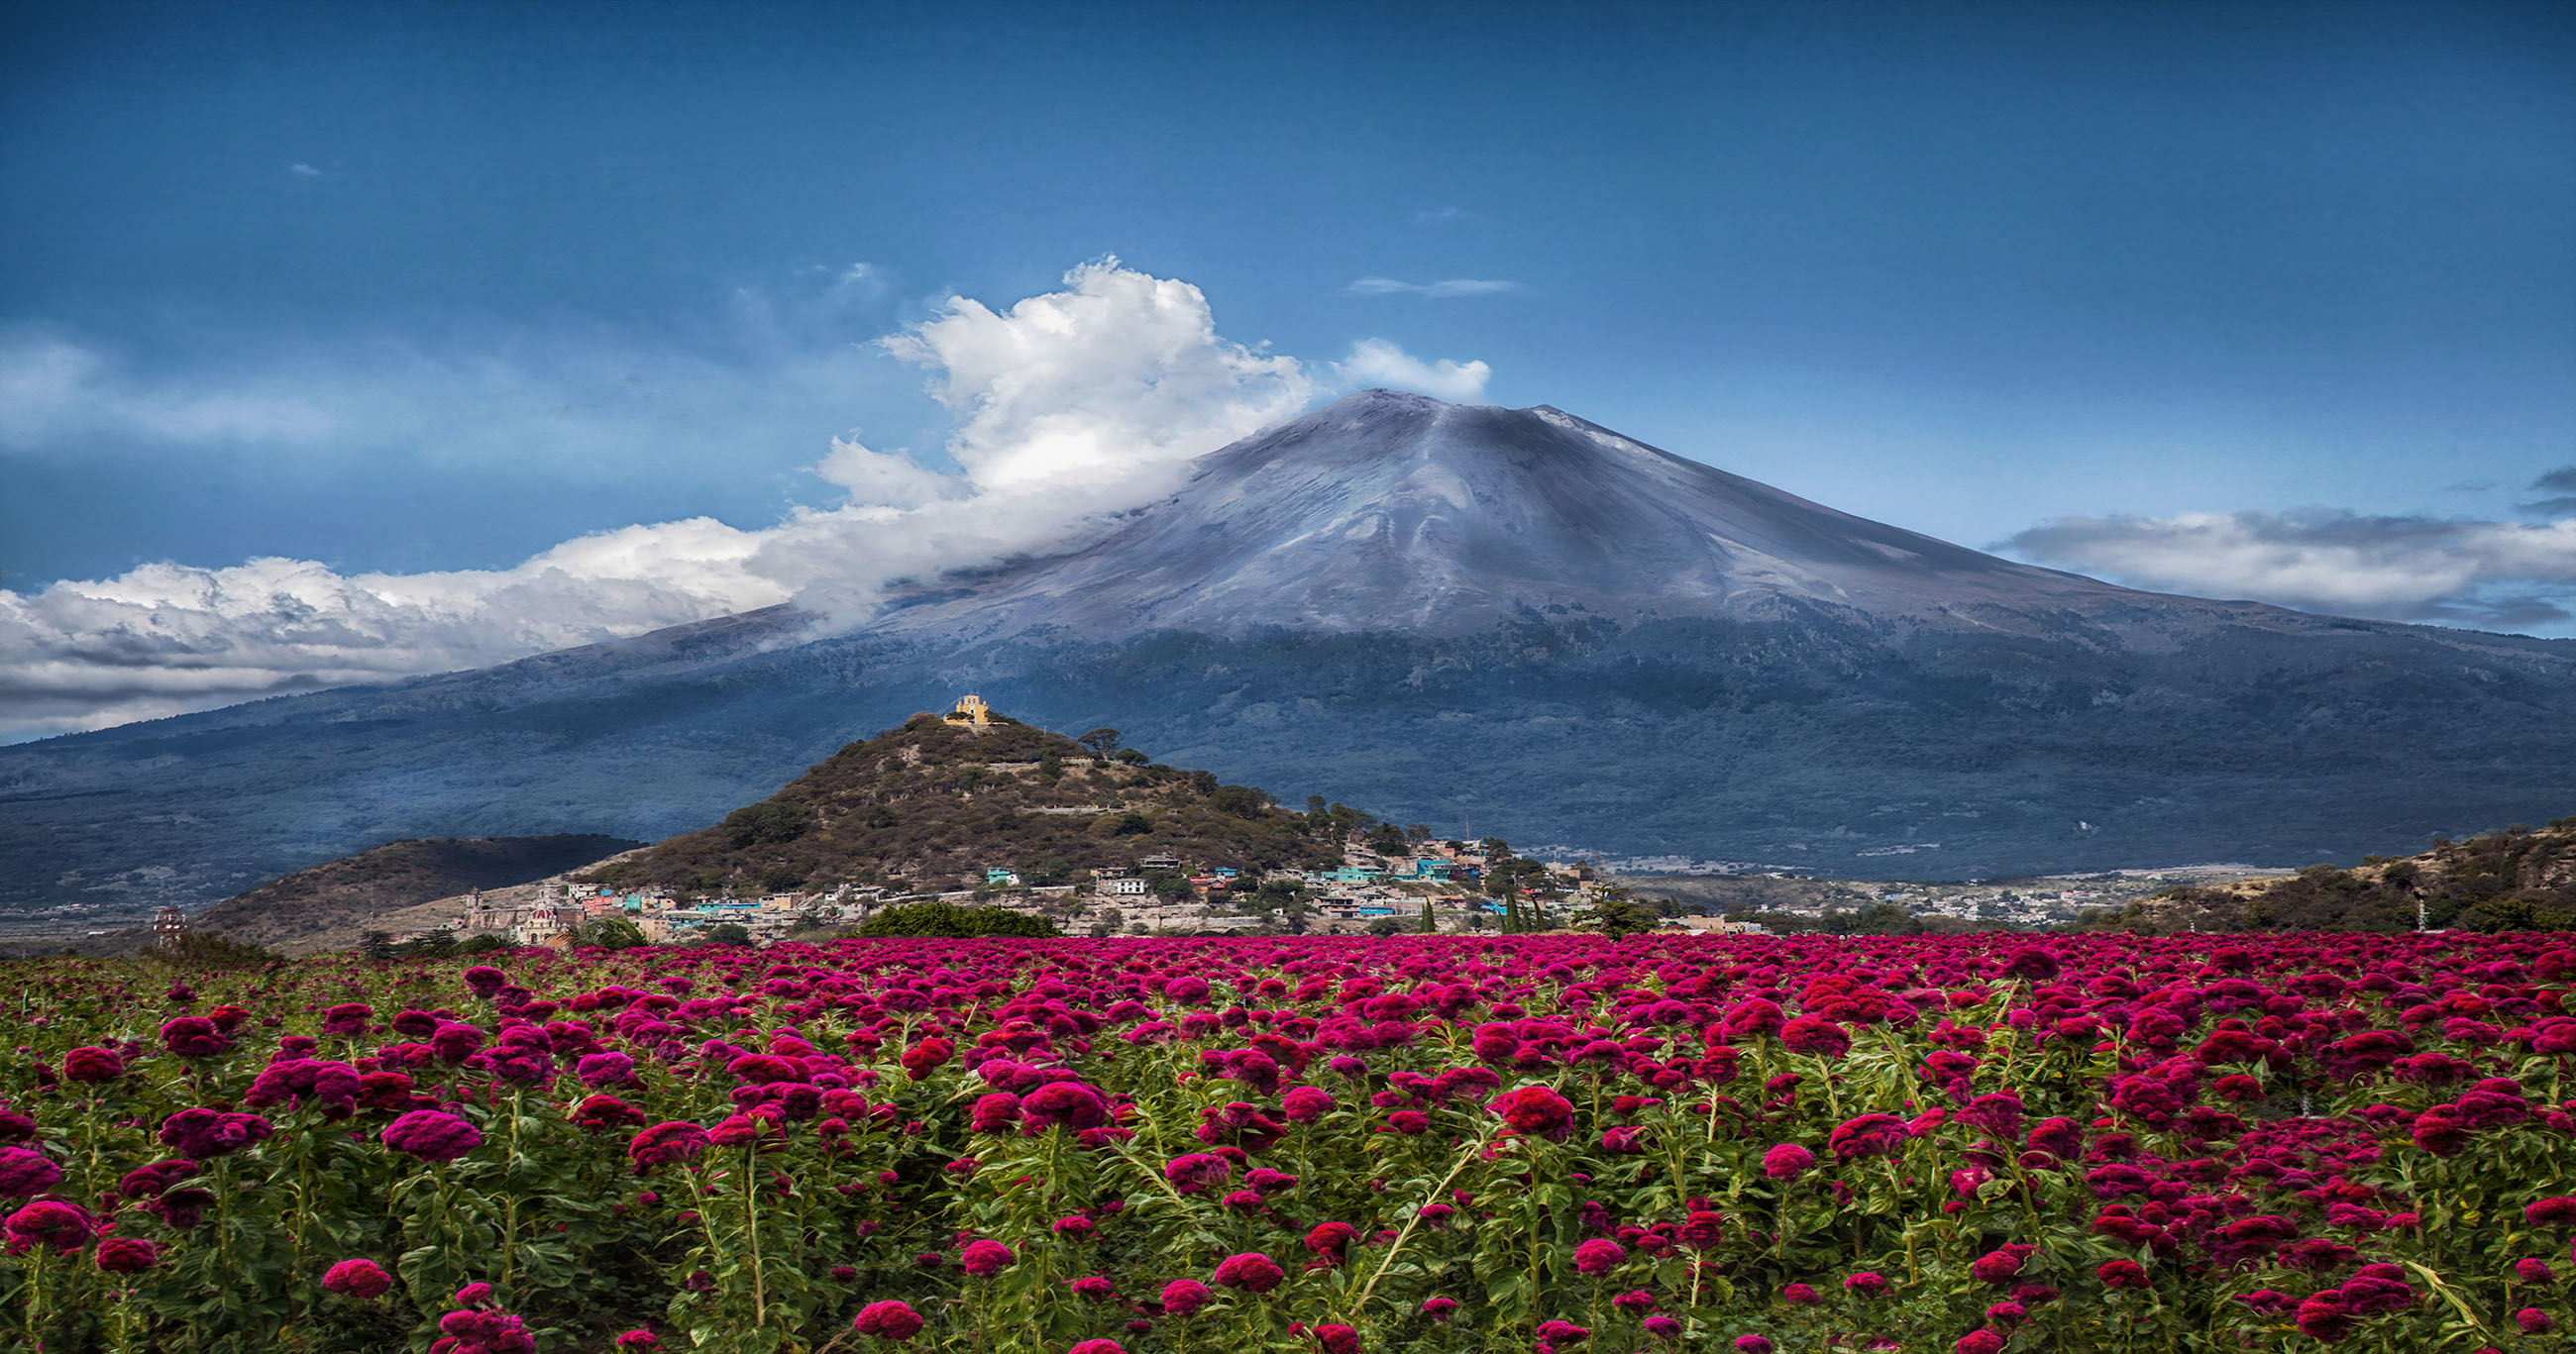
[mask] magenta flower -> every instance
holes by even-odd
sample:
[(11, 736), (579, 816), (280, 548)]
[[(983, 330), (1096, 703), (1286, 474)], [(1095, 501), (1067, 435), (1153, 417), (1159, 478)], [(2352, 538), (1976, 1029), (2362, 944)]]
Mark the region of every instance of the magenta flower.
[(389, 1148), (432, 1162), (447, 1162), (463, 1157), (481, 1144), (481, 1132), (469, 1121), (441, 1110), (415, 1110), (399, 1116), (380, 1133), (380, 1140)]
[(87, 1243), (95, 1229), (95, 1223), (86, 1211), (71, 1204), (54, 1201), (36, 1201), (8, 1215), (4, 1225), (9, 1248), (14, 1252), (41, 1246), (62, 1252), (77, 1250)]
[(159, 1249), (155, 1242), (136, 1238), (110, 1237), (100, 1241), (94, 1255), (95, 1264), (104, 1272), (124, 1274), (139, 1273), (153, 1268), (159, 1261)]
[(62, 1177), (60, 1167), (39, 1152), (16, 1146), (0, 1147), (0, 1197), (31, 1197), (52, 1188)]
[(382, 1296), (394, 1287), (394, 1278), (373, 1260), (360, 1258), (337, 1262), (328, 1268), (321, 1282), (323, 1289), (361, 1300), (372, 1300)]
[(1216, 1284), (1258, 1294), (1267, 1294), (1285, 1280), (1285, 1272), (1265, 1254), (1254, 1252), (1231, 1255), (1219, 1263), (1212, 1277)]
[(706, 1130), (692, 1122), (665, 1122), (640, 1130), (630, 1141), (628, 1153), (639, 1174), (664, 1165), (696, 1160), (712, 1145)]
[(1013, 1263), (1017, 1257), (1009, 1247), (986, 1238), (968, 1242), (960, 1253), (961, 1268), (970, 1276), (990, 1277)]
[(1571, 1130), (1574, 1106), (1566, 1098), (1543, 1086), (1525, 1086), (1503, 1093), (1488, 1105), (1516, 1133), (1563, 1141)]
[(1592, 1238), (1579, 1243), (1574, 1250), (1574, 1265), (1577, 1272), (1589, 1276), (1597, 1276), (1610, 1273), (1626, 1260), (1628, 1252), (1615, 1241), (1604, 1238)]
[(1810, 1150), (1795, 1144), (1778, 1144), (1769, 1149), (1763, 1157), (1763, 1172), (1768, 1178), (1785, 1181), (1795, 1180), (1814, 1166), (1817, 1159)]
[(1206, 1285), (1190, 1279), (1176, 1279), (1165, 1285), (1159, 1298), (1166, 1314), (1185, 1318), (1197, 1311), (1211, 1299), (1213, 1293)]
[(924, 1320), (908, 1303), (898, 1300), (880, 1300), (865, 1304), (853, 1322), (853, 1329), (860, 1334), (873, 1335), (890, 1342), (899, 1343), (907, 1341), (923, 1328)]

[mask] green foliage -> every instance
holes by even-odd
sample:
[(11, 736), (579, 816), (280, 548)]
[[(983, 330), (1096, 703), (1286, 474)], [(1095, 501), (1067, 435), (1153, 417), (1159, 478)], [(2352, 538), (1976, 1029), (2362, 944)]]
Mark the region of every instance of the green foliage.
[(1122, 748), (1114, 756), (1115, 761), (1132, 766), (1144, 766), (1151, 760), (1142, 752), (1133, 748)]
[(1116, 728), (1102, 726), (1078, 735), (1076, 740), (1099, 758), (1109, 758), (1119, 746), (1121, 734)]
[(2395, 861), (2367, 862), (2358, 871), (2321, 863), (2301, 870), (2294, 876), (2245, 890), (2181, 887), (2097, 921), (2105, 927), (2146, 930), (2320, 930), (2394, 933), (2424, 926), (2482, 931), (2561, 930), (2576, 924), (2576, 825), (2560, 819), (2546, 830), (2502, 831), (2456, 842), (2440, 837), (2424, 855)]
[(356, 949), (361, 958), (370, 961), (390, 961), (398, 956), (398, 950), (390, 933), (379, 930), (367, 930), (362, 933)]
[(810, 806), (792, 801), (772, 799), (736, 810), (727, 816), (722, 825), (726, 837), (737, 847), (791, 841), (803, 835), (812, 826), (813, 816)]
[(997, 937), (1054, 938), (1062, 933), (1052, 921), (999, 908), (959, 907), (941, 900), (889, 907), (868, 918), (857, 933), (864, 937), (947, 937), (970, 938)]
[(459, 942), (453, 932), (442, 928), (427, 932), (418, 938), (399, 947), (400, 952), (404, 957), (445, 958), (458, 952)]
[(1578, 914), (1574, 922), (1578, 928), (1599, 932), (1614, 939), (1657, 930), (1663, 922), (1662, 914), (1654, 907), (1622, 893), (1613, 892)]
[(706, 943), (730, 946), (751, 946), (754, 942), (752, 934), (746, 926), (733, 922), (725, 922), (706, 927), (701, 933)]
[(284, 957), (263, 948), (214, 931), (191, 930), (180, 935), (173, 942), (156, 944), (147, 957), (177, 968), (211, 970), (263, 968), (285, 962)]
[(647, 940), (640, 927), (633, 921), (620, 915), (590, 919), (574, 929), (573, 938), (574, 944), (613, 950), (627, 949), (648, 944)]
[(471, 937), (456, 945), (453, 953), (459, 956), (478, 955), (515, 948), (509, 939), (495, 933), (483, 933)]

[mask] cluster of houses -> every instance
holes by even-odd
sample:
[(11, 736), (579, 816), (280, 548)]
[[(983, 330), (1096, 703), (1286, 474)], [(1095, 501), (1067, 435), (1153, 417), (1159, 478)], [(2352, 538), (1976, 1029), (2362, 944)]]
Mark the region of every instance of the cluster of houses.
[[(1167, 854), (1144, 855), (1125, 868), (1103, 868), (1079, 885), (1029, 886), (1013, 865), (989, 865), (983, 888), (922, 895), (897, 887), (845, 885), (823, 891), (736, 898), (682, 898), (663, 888), (621, 890), (554, 879), (541, 884), (470, 894), (459, 914), (435, 927), (463, 940), (490, 934), (521, 946), (569, 947), (583, 924), (618, 917), (633, 923), (648, 943), (685, 942), (723, 924), (741, 925), (758, 943), (796, 931), (859, 924), (883, 907), (938, 898), (1045, 916), (1072, 933), (1131, 935), (1250, 931), (1281, 924), (1277, 909), (1253, 904), (1247, 896), (1267, 882), (1298, 885), (1305, 931), (1324, 933), (1419, 927), (1426, 905), (1438, 931), (1490, 929), (1497, 925), (1505, 904), (1479, 890), (1488, 864), (1476, 846), (1424, 841), (1405, 857), (1380, 857), (1354, 837), (1340, 866), (1322, 870), (1277, 870), (1255, 879), (1236, 867), (1204, 865)], [(1561, 924), (1594, 899), (1597, 884), (1589, 869), (1553, 866), (1545, 882), (1522, 888), (1525, 913), (1537, 925)]]

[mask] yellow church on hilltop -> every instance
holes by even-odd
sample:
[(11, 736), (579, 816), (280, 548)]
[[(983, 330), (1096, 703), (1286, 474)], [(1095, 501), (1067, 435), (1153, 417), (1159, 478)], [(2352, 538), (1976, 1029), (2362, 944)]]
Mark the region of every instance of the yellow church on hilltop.
[(960, 699), (953, 710), (942, 717), (945, 723), (987, 728), (992, 722), (992, 710), (978, 695), (970, 693)]

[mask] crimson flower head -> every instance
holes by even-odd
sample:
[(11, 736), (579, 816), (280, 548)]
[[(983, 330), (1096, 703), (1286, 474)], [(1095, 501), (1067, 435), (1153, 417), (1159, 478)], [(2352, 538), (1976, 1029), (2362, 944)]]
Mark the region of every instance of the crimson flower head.
[(1605, 1238), (1592, 1238), (1578, 1244), (1574, 1252), (1574, 1264), (1577, 1272), (1590, 1277), (1611, 1273), (1627, 1258), (1627, 1251), (1615, 1241)]
[(136, 1273), (152, 1269), (159, 1261), (158, 1247), (152, 1241), (134, 1238), (111, 1237), (100, 1241), (95, 1253), (95, 1262), (102, 1271), (113, 1273)]
[(61, 1180), (62, 1172), (56, 1164), (39, 1152), (20, 1147), (0, 1147), (0, 1197), (32, 1197), (51, 1188)]
[(1847, 1277), (1843, 1285), (1846, 1290), (1865, 1298), (1875, 1298), (1885, 1293), (1889, 1286), (1884, 1277), (1874, 1272), (1862, 1271)]
[(646, 1329), (633, 1329), (620, 1334), (613, 1345), (618, 1351), (655, 1351), (663, 1347), (658, 1336)]
[(1848, 1032), (1835, 1022), (1812, 1016), (1803, 1016), (1789, 1022), (1780, 1029), (1780, 1037), (1785, 1048), (1790, 1052), (1828, 1058), (1839, 1058), (1848, 1052), (1851, 1041)]
[(960, 1253), (961, 1268), (971, 1277), (988, 1277), (998, 1273), (1016, 1260), (1015, 1254), (1007, 1245), (987, 1239), (980, 1239), (967, 1243)]
[(2576, 1197), (2556, 1196), (2538, 1200), (2528, 1205), (2525, 1210), (2526, 1219), (2532, 1226), (2553, 1227), (2576, 1224)]
[(1772, 1147), (1763, 1156), (1763, 1170), (1766, 1177), (1776, 1180), (1795, 1180), (1814, 1166), (1816, 1159), (1812, 1152), (1800, 1145), (1783, 1143)]
[(321, 1281), (323, 1289), (361, 1300), (373, 1300), (391, 1290), (394, 1285), (394, 1278), (377, 1263), (368, 1259), (360, 1258), (337, 1262), (327, 1269)]
[(1489, 1108), (1502, 1117), (1508, 1127), (1516, 1133), (1546, 1137), (1554, 1141), (1563, 1141), (1571, 1130), (1574, 1106), (1566, 1098), (1543, 1086), (1524, 1086), (1504, 1093), (1490, 1103)]
[(1454, 1299), (1443, 1297), (1426, 1298), (1421, 1305), (1421, 1310), (1435, 1321), (1446, 1322), (1459, 1306)]
[(1225, 1158), (1205, 1153), (1190, 1153), (1173, 1158), (1165, 1167), (1165, 1175), (1177, 1192), (1184, 1194), (1202, 1193), (1225, 1183), (1231, 1176), (1231, 1165)]
[(1282, 1102), (1284, 1115), (1292, 1123), (1312, 1123), (1333, 1109), (1336, 1103), (1331, 1094), (1317, 1087), (1301, 1085), (1288, 1090)]
[(2517, 1325), (2526, 1333), (2544, 1333), (2555, 1328), (2555, 1319), (2547, 1312), (2538, 1308), (2524, 1308), (2514, 1314)]
[(628, 1153), (639, 1173), (667, 1164), (696, 1160), (712, 1145), (708, 1133), (697, 1124), (686, 1122), (664, 1122), (639, 1131), (630, 1142)]
[(1979, 1281), (1991, 1284), (2003, 1284), (2019, 1274), (2027, 1258), (2036, 1251), (2034, 1247), (2026, 1243), (2009, 1243), (1980, 1257), (1971, 1264), (1972, 1273)]
[(2115, 1259), (2104, 1263), (2097, 1268), (2097, 1276), (2106, 1287), (2146, 1289), (2152, 1286), (2146, 1270), (2135, 1260)]
[(1328, 1221), (1318, 1225), (1309, 1232), (1304, 1242), (1305, 1248), (1331, 1263), (1338, 1263), (1346, 1257), (1347, 1248), (1357, 1236), (1357, 1229), (1350, 1224), (1338, 1221)]
[(467, 1120), (441, 1110), (414, 1110), (399, 1116), (381, 1132), (380, 1139), (388, 1147), (431, 1162), (453, 1161), (466, 1155), (481, 1144), (481, 1132)]
[(1276, 1288), (1285, 1278), (1285, 1272), (1267, 1254), (1255, 1252), (1235, 1254), (1220, 1262), (1213, 1275), (1214, 1282), (1220, 1285), (1258, 1294), (1265, 1294)]
[(95, 1230), (95, 1223), (86, 1211), (71, 1204), (53, 1201), (36, 1201), (8, 1215), (0, 1227), (4, 1227), (9, 1251), (15, 1254), (38, 1246), (64, 1252), (74, 1251), (85, 1245)]
[(1113, 1339), (1097, 1338), (1077, 1342), (1068, 1350), (1068, 1354), (1127, 1354), (1123, 1346)]
[(1361, 1354), (1362, 1344), (1359, 1332), (1349, 1325), (1336, 1323), (1320, 1323), (1311, 1330), (1323, 1354)]
[(83, 1046), (71, 1049), (65, 1055), (62, 1074), (73, 1082), (98, 1083), (114, 1080), (123, 1073), (123, 1059), (110, 1049)]
[(1706, 1209), (1698, 1209), (1691, 1212), (1676, 1231), (1675, 1238), (1683, 1247), (1696, 1251), (1712, 1250), (1722, 1244), (1724, 1237), (1724, 1218), (1722, 1214)]
[(272, 1130), (266, 1120), (257, 1115), (191, 1107), (171, 1115), (158, 1131), (160, 1140), (194, 1162), (226, 1155), (269, 1137)]
[(1205, 1285), (1191, 1279), (1176, 1279), (1167, 1284), (1162, 1291), (1160, 1299), (1166, 1315), (1187, 1317), (1206, 1304), (1212, 1296), (1211, 1290)]
[(1748, 1334), (1735, 1338), (1734, 1347), (1743, 1354), (1771, 1354), (1776, 1347), (1770, 1339), (1757, 1335)]
[(1838, 1160), (1846, 1161), (1862, 1157), (1890, 1155), (1906, 1141), (1905, 1121), (1883, 1114), (1867, 1114), (1849, 1120), (1835, 1128), (1829, 1136), (1828, 1145)]
[(1957, 1354), (1999, 1354), (2006, 1346), (2005, 1337), (1993, 1330), (1980, 1328), (1969, 1332), (1958, 1339), (1953, 1347)]
[(908, 1303), (898, 1300), (879, 1300), (865, 1305), (854, 1320), (853, 1328), (857, 1333), (871, 1335), (896, 1343), (907, 1341), (923, 1328), (924, 1320)]
[(185, 1058), (213, 1057), (232, 1048), (232, 1041), (212, 1018), (196, 1016), (180, 1016), (163, 1023), (158, 1031), (166, 1049), (173, 1054)]

